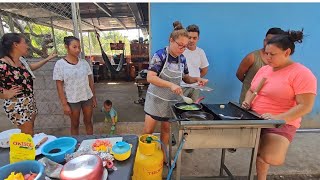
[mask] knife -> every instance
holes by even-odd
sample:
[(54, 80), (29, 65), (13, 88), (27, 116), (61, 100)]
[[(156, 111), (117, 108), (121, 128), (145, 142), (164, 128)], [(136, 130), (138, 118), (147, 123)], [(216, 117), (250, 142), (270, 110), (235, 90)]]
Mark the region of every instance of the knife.
[(220, 117), (230, 119), (242, 119), (243, 118), (243, 114), (240, 116), (239, 117), (235, 116), (229, 116), (221, 114), (219, 114)]
[(40, 142), (36, 144), (35, 149), (39, 148), (40, 146), (48, 140), (48, 137), (47, 136), (43, 138)]
[(182, 87), (188, 87), (201, 90), (202, 91), (212, 91), (213, 89), (207, 86), (202, 86), (191, 84), (192, 85), (188, 84), (186, 85), (182, 85)]

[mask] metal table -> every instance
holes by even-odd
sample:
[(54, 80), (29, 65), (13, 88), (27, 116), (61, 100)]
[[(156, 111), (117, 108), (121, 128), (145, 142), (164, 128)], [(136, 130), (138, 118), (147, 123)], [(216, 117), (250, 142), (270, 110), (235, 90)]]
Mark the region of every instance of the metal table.
[[(134, 135), (125, 135), (121, 136), (113, 135), (115, 136), (105, 135), (81, 135), (77, 136), (71, 136), (74, 137), (80, 144), (83, 140), (90, 139), (106, 138), (113, 137), (123, 137), (123, 141), (125, 141), (130, 144), (132, 144), (132, 146), (130, 158), (124, 161), (114, 161), (114, 164), (117, 168), (117, 170), (112, 172), (108, 174), (108, 180), (130, 180), (133, 173), (133, 167), (138, 144), (138, 136)], [(0, 167), (9, 164), (9, 148), (3, 149), (5, 148), (0, 148)], [(40, 155), (35, 158), (39, 159), (44, 156)]]
[[(224, 163), (225, 159), (225, 151), (229, 148), (251, 148), (252, 152), (248, 177), (249, 180), (253, 180), (254, 174), (255, 163), (257, 155), (259, 142), (260, 138), (261, 128), (271, 128), (278, 127), (286, 123), (284, 120), (263, 120), (259, 118), (254, 114), (240, 108), (237, 104), (229, 102), (228, 104), (223, 104), (223, 108), (219, 108), (221, 104), (203, 104), (203, 111), (207, 112), (215, 116), (215, 120), (191, 121), (177, 121), (178, 124), (179, 144), (183, 143), (182, 149), (192, 149), (215, 148), (222, 148), (220, 170), (220, 174), (215, 178), (224, 179), (235, 179)], [(176, 165), (176, 179), (181, 180), (181, 153), (179, 153)], [(219, 116), (220, 113), (225, 113), (228, 112), (230, 116), (239, 116), (240, 112), (244, 119), (224, 119)], [(174, 107), (171, 107), (176, 120), (181, 120), (180, 114), (176, 112)], [(169, 160), (172, 156), (172, 146), (169, 142)], [(224, 176), (223, 172), (226, 172), (228, 176)], [(238, 113), (232, 110), (231, 109), (237, 109)], [(169, 141), (171, 143), (171, 135)], [(170, 129), (170, 135), (172, 130)]]

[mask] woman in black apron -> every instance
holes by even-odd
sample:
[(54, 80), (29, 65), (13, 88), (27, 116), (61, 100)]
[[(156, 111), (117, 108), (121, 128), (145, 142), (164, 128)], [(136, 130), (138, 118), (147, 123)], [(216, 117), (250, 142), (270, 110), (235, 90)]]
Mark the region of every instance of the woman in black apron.
[(178, 100), (183, 92), (180, 86), (179, 86), (182, 80), (187, 83), (193, 83), (197, 82), (201, 85), (205, 85), (209, 80), (196, 77), (190, 77), (188, 74), (188, 70), (185, 57), (182, 54), (187, 46), (189, 40), (188, 37), (188, 33), (182, 26), (180, 22), (173, 23), (174, 29), (170, 36), (168, 47), (158, 50), (154, 55), (150, 63), (149, 70), (147, 76), (147, 80), (150, 84), (147, 91), (144, 109), (145, 113), (146, 113), (144, 127), (144, 134), (153, 134), (157, 121), (161, 121), (161, 141), (166, 145), (168, 144), (169, 136), (169, 124), (168, 120), (173, 117), (170, 107), (170, 105)]

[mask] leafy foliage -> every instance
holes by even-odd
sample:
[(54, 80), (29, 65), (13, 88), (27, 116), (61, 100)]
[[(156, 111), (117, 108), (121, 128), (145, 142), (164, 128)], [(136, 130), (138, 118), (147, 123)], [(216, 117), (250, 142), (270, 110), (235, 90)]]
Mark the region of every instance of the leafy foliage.
[[(122, 53), (120, 51), (112, 50), (110, 48), (110, 43), (116, 43), (120, 41), (123, 41), (121, 42), (125, 43), (125, 54), (128, 55), (130, 54), (130, 43), (127, 37), (123, 36), (120, 32), (116, 31), (107, 31), (109, 32), (104, 32), (100, 33), (100, 40), (103, 48), (106, 53), (106, 54), (110, 55)], [(85, 47), (84, 51), (86, 55), (91, 55), (89, 54), (96, 55), (100, 55), (101, 53), (99, 44), (94, 32), (89, 32), (91, 33), (83, 33), (84, 49)], [(90, 35), (91, 48), (90, 50), (89, 43), (89, 37)]]
[[(33, 23), (29, 22), (28, 24), (23, 21), (15, 21), (19, 22), (19, 26), (23, 27), (24, 34), (28, 34), (29, 39), (30, 37), (31, 45), (35, 48), (41, 50), (43, 46), (42, 47), (44, 39), (42, 36), (48, 34), (52, 36), (52, 31), (51, 27), (46, 26)], [(130, 43), (127, 37), (123, 36), (120, 32), (116, 31), (109, 31), (100, 33), (100, 38), (104, 51), (109, 55), (117, 54), (121, 53), (120, 51), (110, 50), (110, 43), (115, 43), (121, 41), (125, 44), (125, 54), (128, 55), (130, 54)], [(84, 51), (86, 55), (101, 55), (100, 47), (94, 32), (90, 32), (88, 33), (83, 33), (83, 39), (84, 47)], [(59, 56), (63, 56), (67, 53), (64, 44), (63, 40), (65, 36), (73, 35), (73, 33), (58, 29), (54, 29), (55, 40), (57, 51)], [(32, 57), (37, 57), (42, 56), (33, 51)], [(56, 49), (52, 48), (47, 50), (49, 55), (51, 53)], [(5, 24), (8, 25), (8, 19), (4, 17)], [(18, 32), (19, 30), (16, 26), (14, 31)], [(89, 42), (89, 35), (90, 37), (90, 45)]]

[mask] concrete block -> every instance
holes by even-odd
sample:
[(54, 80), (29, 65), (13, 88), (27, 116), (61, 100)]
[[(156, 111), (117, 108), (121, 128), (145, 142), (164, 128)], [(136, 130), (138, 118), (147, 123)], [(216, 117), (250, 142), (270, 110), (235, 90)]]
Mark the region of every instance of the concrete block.
[(52, 78), (52, 76), (46, 76), (48, 75), (44, 76), (45, 84), (46, 89), (56, 89), (56, 83)]
[(50, 113), (54, 115), (62, 115), (63, 113), (63, 109), (60, 103), (61, 102), (50, 102), (49, 108), (49, 112), (47, 113), (51, 114)]
[(43, 89), (45, 89), (45, 84), (44, 77), (42, 76), (37, 76), (35, 80), (34, 81), (34, 87), (33, 85), (34, 90)]
[(34, 95), (37, 103), (38, 102), (47, 102), (48, 100), (48, 90), (43, 90), (43, 89), (41, 90), (34, 90)]
[(50, 114), (49, 110), (49, 106), (50, 104), (46, 102), (37, 102), (38, 115), (46, 115)]
[(42, 129), (61, 128), (65, 127), (65, 121), (63, 115), (43, 115), (39, 114), (36, 119), (36, 120), (35, 124), (37, 129)]

